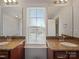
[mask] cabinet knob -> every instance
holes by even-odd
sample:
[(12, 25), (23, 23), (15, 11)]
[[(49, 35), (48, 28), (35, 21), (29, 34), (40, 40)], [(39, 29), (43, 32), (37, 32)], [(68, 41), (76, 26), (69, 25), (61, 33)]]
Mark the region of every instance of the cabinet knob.
[(66, 53), (67, 54), (68, 54), (67, 50)]
[(0, 55), (0, 58), (6, 58), (6, 56), (4, 55)]
[(61, 57), (57, 57), (58, 59), (62, 59), (66, 57), (59, 56)]
[(66, 55), (62, 56), (57, 56), (58, 59), (61, 59), (66, 58)]

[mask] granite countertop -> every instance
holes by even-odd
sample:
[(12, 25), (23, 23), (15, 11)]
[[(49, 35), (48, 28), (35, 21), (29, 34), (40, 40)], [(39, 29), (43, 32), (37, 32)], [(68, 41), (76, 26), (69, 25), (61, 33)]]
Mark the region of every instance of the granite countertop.
[(66, 41), (66, 38), (64, 42), (68, 42), (73, 43), (78, 45), (78, 47), (68, 47), (61, 45), (59, 40), (57, 39), (48, 39), (47, 42), (48, 48), (52, 49), (50, 50), (61, 51), (65, 51), (63, 50), (70, 51), (79, 51), (79, 40), (77, 39), (67, 39)]
[(27, 44), (26, 43), (25, 48), (47, 48), (46, 44)]
[(2, 45), (0, 45), (0, 50), (10, 50), (16, 48), (16, 47), (24, 42), (24, 39), (13, 39), (9, 41), (8, 44)]
[[(43, 48), (50, 48), (51, 50), (60, 51), (64, 50), (68, 51), (66, 50), (71, 51), (77, 51), (78, 50), (79, 52), (79, 40), (77, 39), (72, 39), (74, 40), (70, 39), (65, 40), (65, 42), (68, 42), (73, 43), (78, 45), (78, 47), (69, 47), (63, 46), (61, 45), (59, 40), (57, 39), (48, 39), (47, 42), (47, 46), (45, 45), (30, 45), (26, 44), (25, 47), (26, 48), (31, 48), (29, 47), (34, 48), (40, 48), (38, 47)], [(15, 48), (19, 45), (23, 43), (25, 40), (23, 39), (14, 39), (10, 40), (8, 44), (2, 45), (0, 45), (0, 50), (10, 50)]]

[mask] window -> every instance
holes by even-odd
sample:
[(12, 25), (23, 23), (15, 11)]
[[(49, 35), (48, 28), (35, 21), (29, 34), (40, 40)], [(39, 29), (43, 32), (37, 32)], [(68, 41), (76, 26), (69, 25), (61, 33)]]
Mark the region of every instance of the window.
[(31, 7), (33, 8), (27, 8), (27, 15), (28, 29), (28, 38), (27, 42), (30, 44), (45, 44), (46, 40), (45, 31), (45, 25), (46, 27), (45, 22), (45, 8), (41, 7), (33, 7), (35, 8)]

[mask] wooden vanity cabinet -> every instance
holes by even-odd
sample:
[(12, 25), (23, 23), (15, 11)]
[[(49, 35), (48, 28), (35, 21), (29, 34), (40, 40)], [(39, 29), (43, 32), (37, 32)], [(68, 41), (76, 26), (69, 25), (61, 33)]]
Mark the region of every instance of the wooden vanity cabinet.
[(11, 50), (10, 55), (11, 56), (10, 59), (23, 59), (24, 51), (24, 44), (20, 44), (20, 45), (15, 48), (16, 49)]
[(63, 51), (54, 51), (48, 48), (48, 59), (68, 59), (68, 55), (67, 52)]
[(52, 50), (48, 48), (47, 52), (48, 50), (47, 54), (48, 52), (48, 56), (47, 59), (53, 59), (53, 51)]
[(55, 51), (48, 49), (48, 59), (79, 59), (79, 51)]
[(79, 59), (79, 52), (77, 51), (71, 51), (67, 54), (69, 54), (69, 59)]
[(9, 53), (9, 51), (4, 50), (0, 50), (0, 59), (9, 59), (8, 53), (9, 55), (8, 51)]
[(54, 53), (54, 59), (68, 59), (68, 54), (66, 52), (62, 51), (57, 51), (55, 52)]
[(16, 48), (8, 50), (4, 49), (5, 50), (0, 50), (0, 59), (23, 59), (24, 53), (24, 43), (21, 44), (16, 47)]

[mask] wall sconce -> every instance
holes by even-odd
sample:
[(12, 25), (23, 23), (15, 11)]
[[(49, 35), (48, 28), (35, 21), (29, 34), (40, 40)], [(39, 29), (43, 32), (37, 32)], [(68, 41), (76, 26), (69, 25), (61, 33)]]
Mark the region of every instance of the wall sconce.
[(4, 0), (4, 1), (7, 5), (12, 4), (17, 4), (17, 1), (15, 0)]

